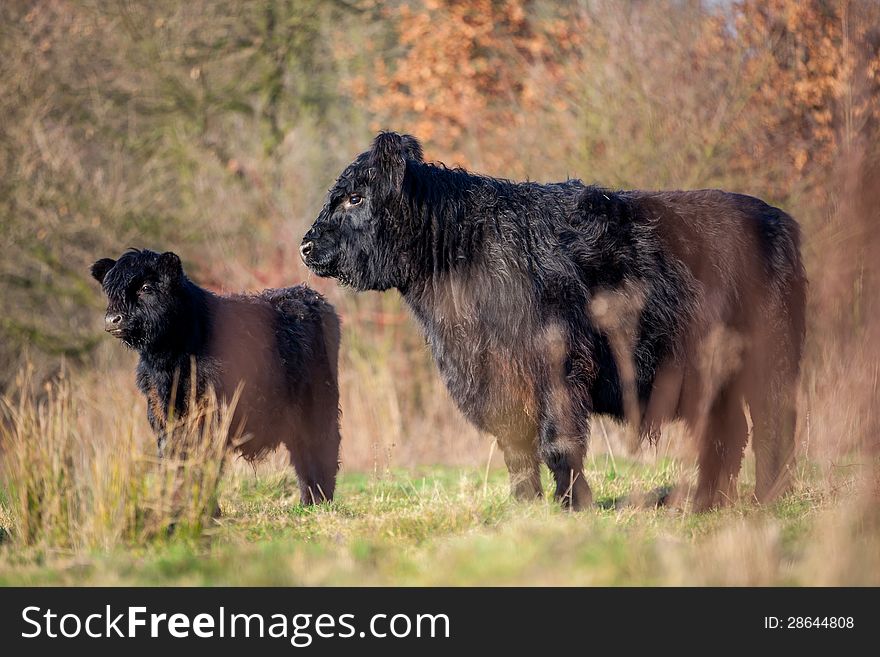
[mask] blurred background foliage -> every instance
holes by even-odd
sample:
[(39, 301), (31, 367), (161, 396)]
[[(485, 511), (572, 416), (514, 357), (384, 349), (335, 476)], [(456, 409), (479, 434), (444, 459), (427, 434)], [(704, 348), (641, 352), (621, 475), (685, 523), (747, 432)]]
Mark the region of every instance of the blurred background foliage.
[[(717, 187), (756, 195), (787, 209), (803, 224), (812, 309), (805, 399), (832, 399), (843, 375), (857, 378), (866, 398), (848, 413), (868, 412), (876, 398), (877, 378), (877, 275), (880, 174), (880, 3), (867, 0), (701, 0), (551, 2), (539, 0), (422, 0), (380, 3), (369, 0), (254, 0), (248, 1), (6, 0), (0, 4), (0, 363), (0, 389), (9, 385), (24, 358), (33, 361), (43, 376), (51, 376), (61, 364), (106, 373), (108, 362), (126, 367), (106, 374), (130, 380), (131, 359), (101, 334), (103, 299), (87, 272), (90, 262), (132, 246), (177, 250), (195, 280), (217, 290), (233, 290), (288, 285), (307, 279), (338, 306), (347, 330), (343, 359), (353, 390), (342, 404), (350, 423), (376, 428), (356, 459), (400, 443), (405, 432), (468, 432), (452, 415), (417, 333), (395, 295), (355, 295), (331, 282), (308, 278), (295, 250), (335, 175), (382, 128), (412, 132), (424, 141), (428, 158), (509, 178), (548, 180), (575, 177), (613, 187), (674, 188)], [(876, 441), (876, 422), (856, 433)]]

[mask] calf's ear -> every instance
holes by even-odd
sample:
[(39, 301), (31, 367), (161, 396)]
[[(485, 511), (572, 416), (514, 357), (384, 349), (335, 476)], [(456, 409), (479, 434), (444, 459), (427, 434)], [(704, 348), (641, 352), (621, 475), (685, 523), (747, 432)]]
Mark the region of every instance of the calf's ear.
[(175, 253), (169, 251), (161, 254), (158, 261), (158, 270), (166, 277), (173, 280), (180, 278), (182, 275), (182, 267), (180, 259)]
[(103, 284), (103, 281), (108, 271), (116, 264), (115, 260), (108, 258), (102, 258), (91, 265), (90, 270), (91, 275), (100, 283)]
[(407, 161), (423, 162), (423, 155), (422, 148), (418, 140), (410, 135), (403, 135), (393, 132), (380, 132), (374, 140), (370, 153), (370, 165), (376, 170), (381, 182), (388, 184), (395, 192), (401, 189)]

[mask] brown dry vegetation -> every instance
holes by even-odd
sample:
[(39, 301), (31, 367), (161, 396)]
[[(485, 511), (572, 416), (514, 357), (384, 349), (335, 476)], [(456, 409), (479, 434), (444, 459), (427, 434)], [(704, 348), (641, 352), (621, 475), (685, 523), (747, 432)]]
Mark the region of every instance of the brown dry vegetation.
[[(306, 280), (328, 296), (342, 315), (343, 474), (432, 464), (485, 468), (491, 443), (466, 424), (446, 396), (413, 323), (394, 294), (354, 294), (327, 281), (308, 278), (295, 249), (334, 175), (381, 127), (410, 132), (423, 138), (429, 158), (511, 178), (558, 179), (573, 176), (610, 186), (656, 188), (717, 187), (757, 195), (784, 208), (802, 223), (810, 294), (808, 343), (799, 397), (799, 499), (816, 500), (810, 535), (826, 538), (799, 556), (805, 583), (876, 582), (878, 531), (878, 422), (880, 207), (880, 4), (868, 0), (619, 2), (592, 0), (571, 4), (518, 0), (392, 2), (174, 1), (143, 3), (55, 0), (0, 4), (0, 365), (0, 389), (5, 390), (2, 466), (22, 486), (29, 476), (53, 471), (58, 490), (42, 490), (47, 515), (68, 513), (49, 504), (71, 486), (90, 495), (76, 499), (86, 513), (61, 523), (42, 515), (47, 532), (32, 539), (76, 550), (125, 543), (146, 530), (140, 520), (119, 524), (104, 502), (129, 485), (150, 485), (152, 475), (136, 471), (152, 440), (133, 381), (134, 357), (101, 333), (102, 297), (86, 271), (92, 261), (132, 245), (176, 250), (197, 282), (225, 291), (286, 285)], [(777, 546), (773, 518), (725, 522), (687, 555), (699, 581), (737, 583), (725, 564)], [(592, 450), (620, 457), (624, 434), (606, 421), (595, 426)], [(73, 483), (39, 460), (43, 447), (82, 461)], [(0, 524), (25, 537), (30, 501), (0, 510)], [(658, 450), (638, 456), (645, 463), (686, 452), (686, 441), (667, 431)], [(751, 573), (742, 583), (787, 582), (777, 567)], [(16, 382), (27, 362), (34, 366), (29, 387)]]

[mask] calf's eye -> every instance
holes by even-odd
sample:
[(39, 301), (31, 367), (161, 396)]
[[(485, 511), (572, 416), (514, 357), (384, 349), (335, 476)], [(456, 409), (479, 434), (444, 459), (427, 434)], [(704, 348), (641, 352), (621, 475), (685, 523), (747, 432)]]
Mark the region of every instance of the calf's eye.
[(148, 294), (153, 292), (153, 286), (148, 283), (144, 283), (141, 287), (139, 291), (139, 294)]
[(348, 203), (350, 206), (354, 206), (358, 205), (362, 202), (363, 198), (362, 196), (355, 194), (348, 197)]

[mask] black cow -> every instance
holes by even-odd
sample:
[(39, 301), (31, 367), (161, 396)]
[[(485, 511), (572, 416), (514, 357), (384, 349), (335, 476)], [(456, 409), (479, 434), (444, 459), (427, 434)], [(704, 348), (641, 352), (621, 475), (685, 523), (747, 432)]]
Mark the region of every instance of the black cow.
[(574, 180), (552, 184), (518, 183), (424, 162), (419, 141), (408, 135), (384, 133), (341, 174), (301, 246), (303, 260), (317, 275), (330, 276), (359, 290), (399, 289), (425, 332), (440, 373), (461, 410), (478, 427), (498, 437), (517, 498), (540, 496), (539, 462), (547, 463), (556, 480), (556, 498), (577, 509), (589, 505), (592, 496), (582, 471), (592, 413), (626, 417), (652, 437), (662, 421), (679, 416), (688, 422), (698, 439), (700, 472), (694, 506), (704, 509), (732, 498), (748, 434), (742, 403), (747, 401), (754, 425), (758, 500), (768, 501), (785, 490), (794, 447), (795, 407), (794, 390), (804, 339), (805, 276), (800, 259), (798, 225), (789, 215), (753, 197), (713, 190), (677, 192), (610, 191)]
[[(100, 282), (108, 298), (105, 329), (139, 354), (137, 385), (147, 399), (148, 420), (158, 437), (160, 455), (164, 445), (166, 422), (171, 409), (181, 418), (186, 411), (193, 384), (199, 397), (212, 387), (220, 400), (228, 401), (241, 385), (241, 395), (234, 411), (233, 426), (244, 433), (244, 441), (236, 447), (246, 459), (254, 459), (283, 443), (287, 448), (298, 478), (303, 505), (333, 499), (340, 441), (337, 364), (340, 330), (338, 316), (322, 296), (304, 285), (247, 295), (217, 296), (195, 285), (184, 273), (178, 255), (130, 249), (117, 260), (105, 258), (93, 263), (90, 273)], [(194, 383), (190, 374), (194, 364), (196, 372)]]

